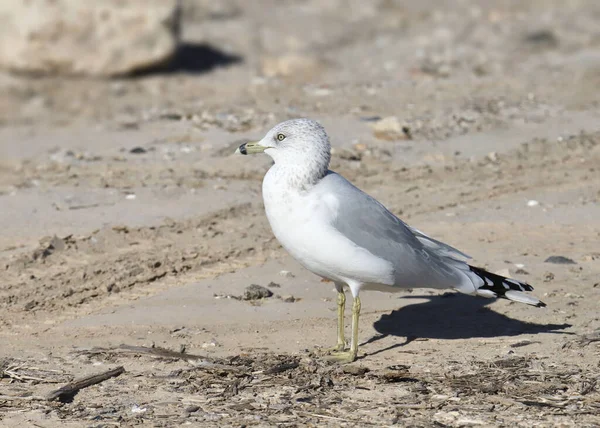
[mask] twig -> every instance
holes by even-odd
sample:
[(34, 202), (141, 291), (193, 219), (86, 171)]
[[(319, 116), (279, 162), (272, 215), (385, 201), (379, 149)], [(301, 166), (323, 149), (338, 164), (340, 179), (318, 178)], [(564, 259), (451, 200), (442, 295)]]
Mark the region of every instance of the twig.
[(124, 353), (148, 355), (158, 358), (178, 359), (181, 360), (186, 361), (191, 364), (196, 368), (200, 367), (204, 368), (208, 368), (233, 371), (241, 371), (240, 367), (217, 363), (208, 357), (197, 355), (178, 352), (159, 347), (147, 347), (122, 344), (116, 348), (93, 348), (89, 350), (79, 351), (78, 354), (90, 354), (92, 355), (106, 353)]
[(190, 361), (196, 361), (200, 360), (209, 362), (208, 358), (202, 356), (173, 351), (171, 350), (159, 347), (150, 347), (136, 346), (121, 344), (115, 351), (121, 350), (122, 351), (143, 354), (147, 354), (159, 357), (169, 358), (174, 359), (178, 359)]
[(34, 396), (16, 396), (0, 395), (0, 400), (5, 401), (41, 401), (46, 399), (44, 397)]
[(402, 403), (398, 403), (400, 404), (395, 404), (395, 408), (396, 407), (407, 409), (413, 409), (417, 410), (422, 409), (428, 409), (428, 406), (425, 404), (420, 404)]
[(374, 423), (361, 420), (360, 423), (356, 420), (349, 419), (332, 416), (315, 413), (304, 411), (298, 411), (293, 413), (302, 414), (306, 416), (310, 416), (324, 419), (329, 420), (350, 423), (355, 425), (352, 426), (364, 426), (366, 425), (383, 427), (383, 425), (379, 425)]
[(75, 380), (60, 388), (49, 393), (46, 398), (49, 402), (58, 398), (63, 398), (72, 396), (82, 389), (102, 382), (113, 377), (119, 376), (121, 374), (125, 371), (124, 367), (120, 366), (116, 368), (99, 374), (89, 376)]
[(197, 367), (201, 367), (225, 370), (234, 371), (241, 371), (239, 367), (216, 363), (207, 357), (203, 356), (179, 352), (159, 347), (144, 347), (123, 344), (113, 351), (129, 352), (132, 353), (145, 354), (161, 358), (180, 359), (188, 362)]
[(57, 382), (46, 379), (36, 377), (23, 374), (18, 374), (12, 370), (7, 370), (2, 371), (4, 374), (11, 378), (13, 378), (19, 380), (30, 380), (49, 383), (55, 383)]
[(324, 419), (333, 420), (352, 423), (352, 422), (356, 422), (355, 421), (338, 417), (326, 415), (303, 411), (298, 411), (297, 413), (303, 414), (307, 416), (315, 417)]

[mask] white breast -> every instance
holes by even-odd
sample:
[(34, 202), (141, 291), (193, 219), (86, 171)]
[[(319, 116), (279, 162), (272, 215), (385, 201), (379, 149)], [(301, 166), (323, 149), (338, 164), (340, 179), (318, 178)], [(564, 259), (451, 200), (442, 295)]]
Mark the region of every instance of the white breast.
[(332, 225), (336, 215), (338, 203), (335, 195), (321, 193), (317, 191), (304, 192), (284, 185), (285, 179), (275, 165), (267, 173), (263, 182), (263, 197), (267, 216), (274, 234), (285, 249), (305, 267), (320, 276), (341, 282), (353, 282), (379, 284), (393, 284), (393, 269), (390, 263), (357, 246), (337, 231)]

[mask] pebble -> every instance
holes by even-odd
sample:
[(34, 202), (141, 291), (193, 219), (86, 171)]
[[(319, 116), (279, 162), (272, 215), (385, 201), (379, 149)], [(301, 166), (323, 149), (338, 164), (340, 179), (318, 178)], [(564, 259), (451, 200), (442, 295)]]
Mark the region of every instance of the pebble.
[(400, 120), (395, 116), (389, 116), (374, 122), (371, 125), (375, 137), (379, 139), (391, 141), (411, 138), (411, 133), (410, 128), (402, 124)]
[(539, 205), (539, 202), (535, 200), (530, 200), (527, 202), (527, 206), (530, 207), (534, 207)]
[(143, 413), (147, 411), (147, 408), (143, 407), (143, 408), (137, 405), (137, 404), (132, 407), (131, 412), (135, 414)]
[(347, 365), (343, 367), (342, 371), (347, 374), (350, 374), (356, 376), (361, 376), (368, 372), (369, 370), (367, 367), (359, 365)]
[(274, 294), (270, 290), (265, 287), (256, 284), (252, 284), (246, 288), (242, 297), (243, 300), (257, 300), (270, 297)]
[(562, 256), (550, 256), (544, 261), (545, 263), (560, 264), (577, 264), (575, 261), (569, 258)]
[(295, 276), (292, 272), (285, 270), (281, 270), (279, 273), (280, 276), (287, 278), (294, 278)]

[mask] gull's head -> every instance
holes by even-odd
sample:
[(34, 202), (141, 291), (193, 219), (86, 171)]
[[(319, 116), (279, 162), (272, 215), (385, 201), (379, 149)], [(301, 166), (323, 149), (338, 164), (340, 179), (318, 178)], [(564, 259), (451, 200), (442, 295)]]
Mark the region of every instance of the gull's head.
[(235, 152), (244, 155), (250, 154), (265, 153), (272, 157), (277, 164), (297, 165), (306, 166), (312, 169), (316, 169), (324, 174), (327, 170), (330, 159), (330, 146), (329, 139), (325, 130), (319, 123), (313, 120), (301, 118), (285, 121), (277, 125), (267, 132), (265, 136), (259, 141), (242, 144)]

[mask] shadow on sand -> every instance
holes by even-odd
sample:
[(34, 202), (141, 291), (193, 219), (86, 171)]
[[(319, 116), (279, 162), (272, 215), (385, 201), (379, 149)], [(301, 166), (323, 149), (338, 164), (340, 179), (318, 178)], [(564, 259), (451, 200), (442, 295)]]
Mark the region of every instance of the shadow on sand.
[[(374, 323), (374, 328), (379, 334), (367, 340), (364, 344), (372, 343), (389, 336), (404, 337), (405, 341), (374, 352), (369, 355), (377, 354), (394, 348), (403, 346), (418, 338), (443, 339), (450, 339), (486, 338), (501, 336), (517, 336), (523, 334), (551, 333), (566, 334), (570, 333), (560, 331), (572, 326), (569, 324), (539, 324), (526, 322), (510, 318), (502, 314), (495, 312), (486, 306), (495, 300), (462, 295), (457, 293), (448, 293), (438, 296), (409, 296), (405, 299), (428, 299), (426, 303), (416, 303), (393, 311), (389, 314), (382, 315), (380, 319)], [(531, 306), (532, 311), (541, 310)]]
[(147, 69), (142, 70), (132, 73), (129, 77), (137, 77), (158, 74), (178, 73), (199, 74), (209, 72), (216, 68), (229, 66), (243, 62), (243, 58), (237, 55), (227, 53), (217, 48), (205, 43), (182, 43), (178, 48), (174, 56), (168, 63)]

